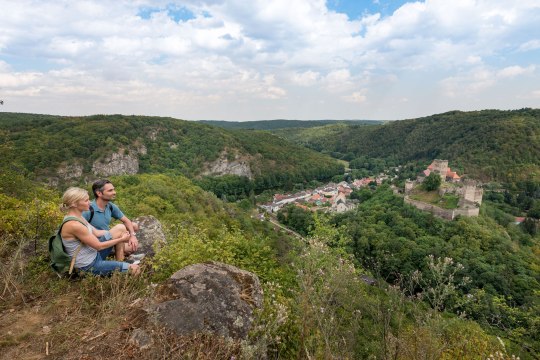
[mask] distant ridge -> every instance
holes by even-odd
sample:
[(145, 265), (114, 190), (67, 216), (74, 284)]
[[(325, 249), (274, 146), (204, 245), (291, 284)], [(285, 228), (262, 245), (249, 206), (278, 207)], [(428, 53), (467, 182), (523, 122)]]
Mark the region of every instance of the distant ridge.
[[(73, 182), (103, 174), (103, 170), (96, 170), (104, 165), (119, 173), (159, 173), (180, 174), (192, 179), (204, 177), (209, 174), (224, 175), (236, 174), (251, 177), (255, 191), (314, 180), (324, 180), (343, 173), (343, 165), (329, 156), (289, 142), (268, 132), (240, 130), (234, 131), (192, 121), (161, 117), (116, 115), (97, 115), (76, 117), (0, 112), (0, 131), (4, 140), (0, 144), (0, 158), (9, 159), (9, 164), (30, 173), (37, 179), (48, 181), (53, 178)], [(2, 169), (8, 162), (0, 162), (0, 173)], [(113, 159), (122, 159), (112, 164)], [(116, 171), (121, 166), (124, 170)]]
[(397, 164), (413, 161), (430, 162), (436, 158), (449, 160), (459, 171), (482, 181), (512, 181), (540, 179), (540, 109), (525, 108), (517, 110), (452, 111), (420, 118), (387, 122), (383, 125), (365, 126), (345, 125), (341, 124), (302, 129), (276, 130), (271, 132), (292, 142), (336, 157), (392, 159)]
[(239, 129), (262, 130), (272, 130), (290, 128), (309, 128), (330, 125), (342, 124), (353, 125), (376, 125), (385, 123), (385, 121), (373, 120), (296, 120), (277, 119), (273, 120), (267, 120), (247, 121), (243, 122), (237, 121), (209, 120), (200, 120), (198, 122), (227, 129)]

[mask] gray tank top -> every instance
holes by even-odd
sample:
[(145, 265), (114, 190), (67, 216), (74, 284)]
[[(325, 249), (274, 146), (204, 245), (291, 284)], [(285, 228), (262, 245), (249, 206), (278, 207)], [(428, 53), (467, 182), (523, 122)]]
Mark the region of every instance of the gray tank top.
[[(89, 246), (83, 244), (76, 258), (74, 266), (75, 268), (79, 268), (87, 266), (93, 263), (97, 255), (97, 250)], [(72, 258), (81, 243), (80, 239), (70, 240), (64, 240), (62, 237), (62, 242), (66, 250), (66, 253)], [(92, 226), (87, 223), (87, 227), (90, 234), (92, 234)]]

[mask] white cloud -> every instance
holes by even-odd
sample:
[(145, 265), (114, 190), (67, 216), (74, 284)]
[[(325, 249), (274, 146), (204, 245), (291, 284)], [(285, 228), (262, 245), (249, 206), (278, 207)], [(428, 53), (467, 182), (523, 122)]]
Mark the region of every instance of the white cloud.
[(350, 95), (349, 96), (345, 96), (344, 99), (349, 102), (358, 103), (363, 103), (367, 101), (367, 96), (364, 94), (365, 90), (364, 91), (354, 92)]
[(539, 99), (540, 101), (540, 90), (536, 90), (531, 92), (531, 97), (537, 99)]
[(262, 96), (264, 97), (272, 99), (278, 99), (283, 97), (287, 94), (285, 90), (281, 88), (272, 86), (271, 86), (267, 88), (267, 92)]
[[(343, 115), (343, 103), (362, 102), (368, 112), (375, 104), (388, 111), (400, 111), (384, 94), (392, 92), (392, 99), (407, 99), (410, 106), (420, 108), (427, 103), (440, 103), (409, 91), (418, 88), (432, 96), (449, 95), (459, 99), (462, 93), (478, 97), (489, 89), (507, 93), (504, 83), (518, 77), (525, 83), (534, 81), (539, 61), (532, 57), (522, 57), (540, 48), (537, 32), (540, 4), (533, 0), (509, 3), (504, 0), (430, 0), (406, 3), (390, 16), (366, 13), (356, 20), (349, 20), (347, 15), (328, 10), (325, 0), (305, 0), (245, 1), (241, 0), (129, 1), (39, 2), (24, 0), (15, 2), (3, 1), (0, 24), (0, 95), (9, 94), (23, 98), (25, 93), (50, 97), (48, 102), (35, 103), (45, 112), (60, 113), (67, 111), (65, 106), (54, 98), (85, 96), (78, 104), (95, 104), (94, 112), (104, 112), (99, 106), (105, 98), (114, 98), (117, 103), (107, 102), (105, 108), (130, 114), (134, 98), (150, 98), (163, 116), (180, 111), (176, 105), (181, 103), (195, 115), (199, 109), (201, 118), (238, 118), (242, 107), (251, 102), (262, 111), (273, 111), (277, 106), (265, 107), (269, 99), (273, 103), (282, 101), (280, 112), (300, 86), (305, 94), (295, 98), (308, 104), (335, 101), (327, 107)], [(193, 19), (174, 21), (168, 12), (170, 6), (185, 7), (195, 15)], [(143, 8), (156, 9), (147, 19), (138, 15)], [(298, 108), (315, 109), (308, 105), (295, 104), (290, 108), (291, 114)], [(260, 118), (272, 118), (272, 114), (260, 113)], [(372, 114), (382, 114), (378, 109), (372, 108)], [(317, 117), (318, 113), (313, 111), (308, 117)], [(211, 102), (213, 106), (204, 106), (205, 101)], [(69, 111), (77, 112), (74, 104)]]
[(323, 83), (327, 89), (331, 92), (338, 92), (347, 91), (354, 86), (354, 83), (349, 70), (347, 69), (341, 69), (332, 71), (325, 76), (323, 80)]
[(466, 95), (466, 96), (480, 93), (485, 90), (493, 87), (500, 83), (503, 88), (505, 80), (521, 76), (525, 76), (533, 74), (535, 70), (535, 66), (522, 67), (515, 65), (499, 69), (491, 69), (482, 66), (474, 69), (468, 72), (444, 79), (440, 83), (445, 94), (450, 97)]
[(471, 55), (466, 58), (466, 63), (470, 65), (478, 65), (482, 63), (482, 58), (479, 56), (478, 56)]
[(527, 42), (521, 44), (518, 49), (518, 50), (523, 52), (540, 49), (540, 39), (532, 39), (534, 40), (525, 41)]
[(42, 76), (42, 74), (38, 72), (16, 72), (8, 71), (10, 72), (1, 71), (5, 69), (0, 69), (0, 85), (2, 90), (7, 91), (4, 89), (19, 89), (25, 86), (31, 86), (37, 82)]
[(301, 73), (295, 73), (292, 78), (292, 82), (300, 86), (304, 86), (306, 86), (304, 87), (316, 85), (320, 78), (320, 73), (313, 71), (309, 70)]
[(522, 75), (530, 74), (535, 71), (535, 66), (530, 66), (525, 68), (520, 66), (515, 65), (517, 66), (510, 66), (502, 69), (498, 71), (496, 75), (500, 78), (510, 78)]

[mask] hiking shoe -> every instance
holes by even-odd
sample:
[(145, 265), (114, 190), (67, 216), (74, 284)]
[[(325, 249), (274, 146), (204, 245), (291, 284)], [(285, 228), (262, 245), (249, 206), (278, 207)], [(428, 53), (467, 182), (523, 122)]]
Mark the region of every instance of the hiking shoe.
[(141, 261), (145, 256), (146, 255), (142, 253), (140, 254), (132, 254), (127, 257), (128, 260), (135, 261)]
[(130, 264), (131, 265), (138, 265), (140, 262), (140, 260), (135, 260), (125, 259), (124, 262), (126, 262)]

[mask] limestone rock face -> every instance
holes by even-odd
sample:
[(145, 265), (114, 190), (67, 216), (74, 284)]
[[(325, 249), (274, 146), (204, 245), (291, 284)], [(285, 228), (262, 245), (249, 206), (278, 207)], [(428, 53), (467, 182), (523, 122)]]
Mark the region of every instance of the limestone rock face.
[(99, 176), (124, 175), (130, 175), (137, 174), (139, 169), (139, 162), (137, 154), (137, 151), (120, 151), (109, 155), (103, 159), (97, 160), (93, 163), (92, 170), (93, 174)]
[(155, 254), (155, 250), (159, 249), (166, 244), (166, 238), (161, 223), (152, 215), (136, 217), (133, 221), (139, 224), (139, 230), (137, 234), (137, 238), (139, 242), (139, 248), (136, 253), (144, 253), (148, 256), (152, 256)]
[(207, 164), (207, 170), (202, 173), (202, 175), (211, 175), (215, 176), (224, 175), (232, 175), (245, 176), (252, 180), (253, 175), (249, 164), (249, 157), (243, 157), (237, 154), (235, 155), (234, 160), (229, 160), (226, 152), (223, 152), (218, 159), (211, 163)]
[(82, 177), (84, 169), (82, 164), (76, 163), (72, 163), (62, 162), (56, 170), (56, 176), (50, 176), (45, 179), (50, 187), (54, 187), (58, 186), (61, 181), (67, 181), (79, 179)]
[(62, 179), (62, 180), (77, 179), (81, 177), (83, 173), (83, 167), (82, 165), (77, 163), (72, 163), (74, 164), (63, 164), (57, 169), (57, 173), (58, 177)]
[(163, 288), (161, 301), (149, 309), (150, 316), (160, 325), (167, 327), (180, 335), (187, 335), (195, 333), (207, 332), (233, 339), (241, 339), (246, 337), (253, 321), (253, 311), (263, 305), (263, 295), (259, 280), (256, 275), (233, 266), (217, 262), (190, 265), (173, 274)]

